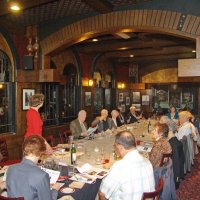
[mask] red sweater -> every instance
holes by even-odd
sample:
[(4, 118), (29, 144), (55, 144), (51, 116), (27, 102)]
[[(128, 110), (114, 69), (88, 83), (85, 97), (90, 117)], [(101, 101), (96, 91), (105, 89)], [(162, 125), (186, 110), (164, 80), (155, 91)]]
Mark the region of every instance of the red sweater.
[(42, 136), (42, 131), (43, 121), (42, 121), (39, 113), (35, 110), (31, 108), (27, 111), (26, 115), (27, 125), (27, 127), (25, 137), (26, 138), (31, 135), (37, 135)]

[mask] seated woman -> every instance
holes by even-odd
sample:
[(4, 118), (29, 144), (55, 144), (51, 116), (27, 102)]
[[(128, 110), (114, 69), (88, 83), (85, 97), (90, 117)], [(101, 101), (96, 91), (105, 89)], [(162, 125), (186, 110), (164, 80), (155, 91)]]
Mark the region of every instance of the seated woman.
[(176, 111), (176, 107), (174, 106), (173, 105), (170, 109), (170, 113), (169, 111), (167, 115), (169, 119), (176, 121), (178, 120), (178, 112)]
[(167, 124), (164, 124), (158, 123), (154, 125), (153, 136), (155, 138), (155, 142), (151, 151), (149, 154), (149, 159), (152, 164), (154, 168), (157, 167), (159, 167), (161, 162), (162, 156), (163, 154), (167, 153), (171, 153), (172, 151), (171, 145), (169, 144), (168, 139), (168, 135), (169, 129)]
[(35, 135), (26, 138), (22, 147), (23, 151), (23, 155), (24, 157), (21, 163), (10, 166), (7, 171), (6, 182), (7, 192), (9, 197), (24, 197), (25, 200), (52, 200), (57, 199), (57, 194), (58, 194), (57, 190), (59, 190), (60, 186), (58, 183), (52, 186), (53, 190), (50, 190), (50, 179), (48, 174), (40, 169), (37, 165), (39, 159), (41, 154), (45, 152), (46, 148), (45, 141), (42, 137)]

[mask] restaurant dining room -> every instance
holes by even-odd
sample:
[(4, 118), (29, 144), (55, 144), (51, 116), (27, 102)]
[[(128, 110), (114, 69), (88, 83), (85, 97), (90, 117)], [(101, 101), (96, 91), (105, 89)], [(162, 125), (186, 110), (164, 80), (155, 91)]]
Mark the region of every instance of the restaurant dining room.
[(0, 200), (144, 200), (148, 199), (163, 200), (200, 200), (200, 179), (200, 68), (200, 0), (38, 0), (0, 0)]

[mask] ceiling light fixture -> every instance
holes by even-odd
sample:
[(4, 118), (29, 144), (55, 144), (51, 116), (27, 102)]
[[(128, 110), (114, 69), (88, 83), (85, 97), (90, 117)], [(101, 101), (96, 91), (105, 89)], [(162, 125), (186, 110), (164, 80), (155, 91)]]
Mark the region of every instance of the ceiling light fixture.
[(196, 53), (196, 50), (192, 50), (193, 53)]
[(99, 40), (95, 38), (91, 40), (94, 42), (97, 42)]
[(16, 4), (14, 4), (10, 6), (10, 9), (13, 11), (19, 11), (20, 10), (20, 6)]
[(119, 48), (119, 50), (126, 50), (128, 48), (126, 47), (123, 47)]
[(132, 54), (129, 56), (132, 58), (135, 56)]

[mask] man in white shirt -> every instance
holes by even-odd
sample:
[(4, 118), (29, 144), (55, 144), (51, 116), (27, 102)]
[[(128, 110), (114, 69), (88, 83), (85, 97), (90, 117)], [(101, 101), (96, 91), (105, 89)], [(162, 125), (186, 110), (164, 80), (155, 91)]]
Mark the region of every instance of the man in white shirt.
[(188, 136), (188, 135), (193, 133), (193, 127), (192, 127), (193, 125), (189, 122), (189, 118), (188, 111), (183, 111), (179, 113), (179, 117), (180, 127), (178, 131), (175, 135), (178, 139), (179, 140), (181, 140), (184, 136)]
[(117, 117), (119, 116), (119, 112), (116, 110), (112, 110), (111, 114), (112, 118), (112, 125), (111, 123), (112, 128), (117, 128), (118, 127), (117, 122)]
[(153, 170), (152, 166), (149, 160), (140, 155), (136, 148), (136, 144), (134, 135), (130, 132), (124, 131), (117, 134), (115, 139), (115, 143), (114, 145), (116, 149), (117, 154), (118, 154), (123, 158), (118, 161), (113, 165), (108, 174), (103, 180), (100, 187), (99, 195), (99, 199), (102, 200), (110, 199), (115, 200), (137, 200), (141, 199), (143, 192), (149, 192), (154, 191), (155, 185)]

